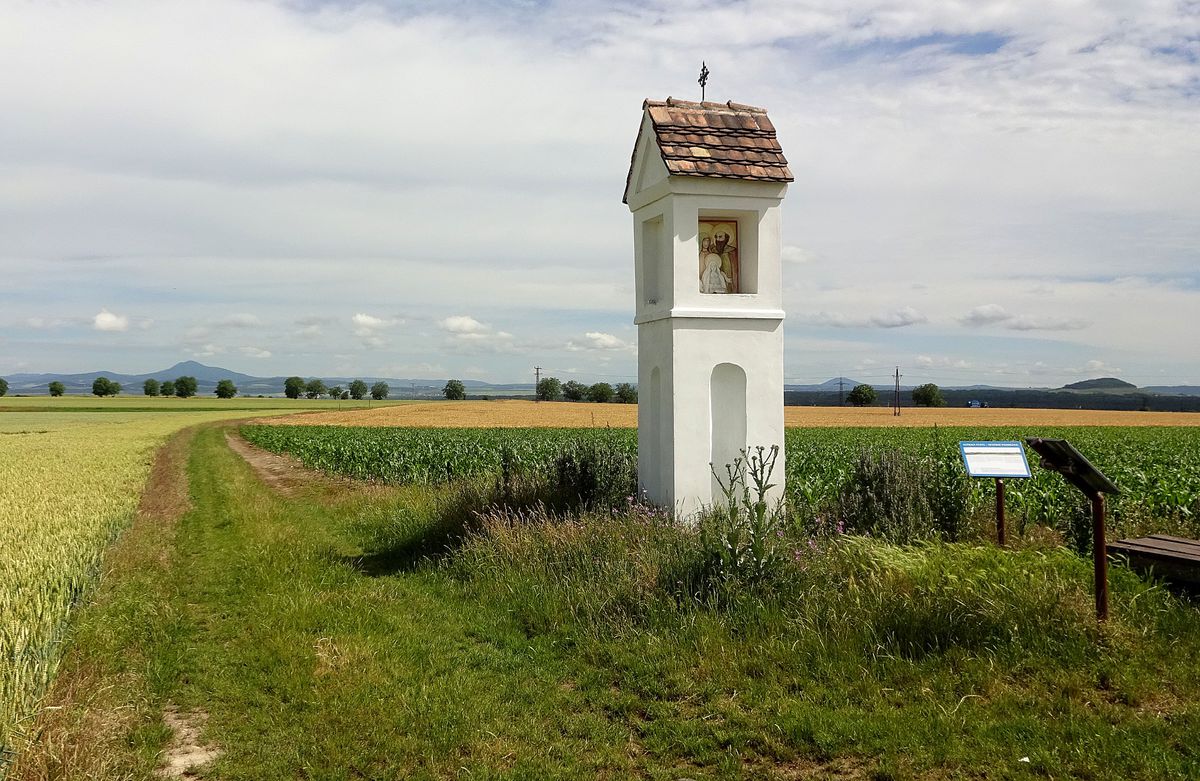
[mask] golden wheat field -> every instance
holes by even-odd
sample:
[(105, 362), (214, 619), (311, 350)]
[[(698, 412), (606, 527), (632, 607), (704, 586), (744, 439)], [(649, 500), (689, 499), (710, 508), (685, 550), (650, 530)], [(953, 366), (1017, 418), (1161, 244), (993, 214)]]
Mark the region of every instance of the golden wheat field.
[[(637, 427), (637, 405), (497, 400), (491, 401), (423, 402), (381, 408), (309, 413), (268, 419), (263, 422), (291, 425), (316, 425), (428, 427)], [(787, 427), (896, 427), (1037, 425), (1042, 426), (1200, 426), (1200, 413), (1186, 413), (1032, 409), (904, 408), (897, 418), (888, 408), (786, 407), (785, 418)]]

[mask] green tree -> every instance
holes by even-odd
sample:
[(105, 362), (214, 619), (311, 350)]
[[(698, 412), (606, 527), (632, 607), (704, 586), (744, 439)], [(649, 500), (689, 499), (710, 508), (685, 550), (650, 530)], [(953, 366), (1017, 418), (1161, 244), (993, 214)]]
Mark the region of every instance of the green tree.
[(231, 399), (235, 397), (239, 391), (231, 379), (222, 379), (217, 384), (215, 391), (217, 397), (223, 399)]
[(363, 399), (369, 391), (367, 384), (362, 379), (357, 379), (349, 383), (348, 389), (351, 399), (359, 400)]
[(456, 379), (450, 379), (443, 388), (443, 394), (447, 400), (464, 400), (466, 397), (465, 387), (461, 381)]
[(161, 389), (161, 384), (158, 380), (150, 378), (144, 381), (143, 386), (144, 395), (154, 397), (160, 395)]
[(861, 384), (854, 387), (847, 396), (847, 400), (855, 406), (867, 406), (873, 404), (877, 398), (877, 394), (875, 390), (871, 385), (865, 384)]
[(327, 391), (330, 398), (336, 400), (341, 399), (343, 392), (343, 388), (339, 385), (335, 385)]
[(933, 383), (926, 383), (912, 390), (912, 397), (914, 404), (921, 406), (932, 407), (941, 407), (947, 405), (937, 385)]
[(562, 390), (563, 396), (569, 401), (582, 401), (587, 393), (588, 387), (581, 383), (574, 380), (570, 380), (563, 385)]
[(4, 378), (0, 378), (0, 397), (6, 395), (9, 389), (9, 384)]
[(388, 384), (382, 381), (377, 381), (370, 387), (370, 393), (373, 400), (382, 400), (388, 397), (390, 390)]
[(557, 378), (551, 377), (546, 377), (539, 381), (536, 388), (536, 395), (538, 400), (545, 401), (554, 401), (559, 400), (562, 396), (562, 384)]
[(99, 397), (115, 396), (121, 392), (121, 385), (105, 377), (97, 377), (94, 381), (92, 387), (92, 393)]
[(309, 399), (316, 399), (326, 394), (326, 387), (323, 381), (317, 378), (311, 378), (305, 385), (305, 396)]
[(53, 397), (60, 397), (64, 395), (65, 391), (65, 385), (60, 381), (55, 380), (49, 383), (48, 387), (50, 395)]
[(613, 398), (614, 394), (612, 386), (605, 382), (598, 382), (589, 387), (587, 391), (587, 401), (595, 403), (608, 403)]
[(293, 376), (286, 379), (284, 384), (285, 394), (287, 398), (298, 399), (305, 391), (306, 384), (304, 379), (298, 376)]
[(160, 392), (162, 396), (167, 397), (175, 396), (176, 389), (175, 388), (175, 380), (166, 380), (161, 383)]
[(615, 389), (615, 398), (618, 403), (631, 404), (638, 402), (638, 391), (631, 383), (619, 383)]
[(190, 376), (181, 376), (174, 381), (174, 385), (175, 395), (180, 398), (190, 398), (196, 395), (198, 388), (197, 378)]

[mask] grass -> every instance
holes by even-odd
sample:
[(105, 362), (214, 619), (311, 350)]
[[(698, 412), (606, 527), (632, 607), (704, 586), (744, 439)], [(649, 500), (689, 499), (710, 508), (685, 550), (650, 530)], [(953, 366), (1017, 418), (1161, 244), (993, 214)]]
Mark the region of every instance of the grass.
[[(857, 537), (809, 543), (785, 534), (775, 544), (787, 553), (765, 578), (706, 580), (701, 538), (647, 511), (553, 514), (528, 504), (469, 517), (493, 491), (488, 485), (384, 488), (320, 483), (290, 499), (269, 491), (213, 428), (198, 432), (187, 469), (193, 506), (169, 531), (153, 523), (137, 526), (122, 544), (138, 552), (107, 581), (98, 602), (82, 613), (63, 681), (86, 680), (88, 690), (106, 692), (94, 720), (111, 726), (98, 747), (108, 777), (149, 778), (167, 737), (160, 716), (168, 704), (209, 714), (204, 738), (225, 750), (205, 778), (815, 778), (840, 773), (847, 778), (1194, 778), (1200, 774), (1200, 681), (1200, 610), (1117, 568), (1112, 583), (1114, 621), (1099, 630), (1091, 617), (1087, 562), (1060, 548), (1005, 550), (972, 543), (896, 546)], [(86, 772), (53, 764), (71, 739), (50, 740), (48, 730), (15, 777), (87, 778)]]

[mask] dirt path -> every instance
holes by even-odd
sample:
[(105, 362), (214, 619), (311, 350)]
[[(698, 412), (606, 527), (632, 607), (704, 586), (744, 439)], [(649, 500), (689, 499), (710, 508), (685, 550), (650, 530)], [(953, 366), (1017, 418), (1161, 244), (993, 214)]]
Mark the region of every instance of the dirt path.
[(316, 485), (327, 488), (333, 486), (335, 481), (319, 471), (308, 468), (294, 458), (273, 453), (248, 443), (234, 431), (228, 430), (226, 434), (226, 441), (231, 450), (243, 458), (266, 485), (283, 496), (295, 497), (303, 487)]

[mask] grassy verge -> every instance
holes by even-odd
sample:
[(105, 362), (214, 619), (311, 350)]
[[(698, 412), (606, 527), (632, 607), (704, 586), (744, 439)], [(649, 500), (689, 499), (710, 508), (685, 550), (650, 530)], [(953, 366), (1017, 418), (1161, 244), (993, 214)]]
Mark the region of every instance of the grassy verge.
[[(496, 511), (462, 522), (490, 493), (482, 487), (322, 490), (285, 499), (267, 489), (227, 447), (221, 429), (198, 433), (188, 469), (192, 507), (169, 534), (151, 524), (129, 536), (142, 554), (108, 580), (101, 600), (84, 612), (66, 670), (87, 670), (89, 688), (108, 691), (94, 718), (111, 726), (104, 777), (149, 778), (167, 738), (160, 714), (169, 706), (208, 714), (204, 737), (225, 752), (199, 775), (210, 778), (798, 778), (840, 775), (847, 778), (1190, 778), (1199, 776), (1200, 612), (1120, 571), (1113, 581), (1114, 622), (1099, 632), (1090, 618), (1086, 563), (1061, 549), (1006, 551), (969, 544), (894, 546), (854, 537), (813, 543), (783, 535), (773, 544), (786, 555), (764, 577), (714, 576), (702, 539), (644, 511), (557, 515), (536, 509)], [(17, 777), (90, 777), (62, 766), (55, 773)]]

